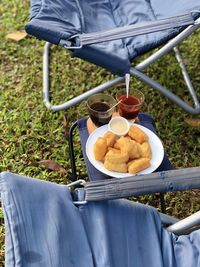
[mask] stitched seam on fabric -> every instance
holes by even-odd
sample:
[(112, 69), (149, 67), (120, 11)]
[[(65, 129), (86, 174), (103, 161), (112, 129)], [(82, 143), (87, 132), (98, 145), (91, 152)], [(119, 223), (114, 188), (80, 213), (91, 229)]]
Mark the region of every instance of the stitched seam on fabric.
[[(19, 217), (19, 211), (16, 204), (16, 200), (12, 192), (13, 191), (10, 192), (12, 197), (13, 203), (14, 204), (16, 209), (15, 208), (15, 213), (17, 213), (13, 215), (13, 211), (12, 213), (13, 221), (15, 221), (15, 218), (13, 217), (17, 217), (17, 219), (18, 223), (20, 220), (19, 219), (20, 215)], [(17, 236), (17, 240), (19, 240), (18, 236), (18, 232), (16, 228), (15, 230), (15, 235)], [(20, 250), (19, 241), (18, 243), (18, 250)], [(27, 235), (26, 237), (26, 243), (29, 243), (27, 241), (28, 239)], [(21, 256), (21, 253), (20, 254)], [(21, 259), (20, 260), (21, 262)]]
[(3, 204), (2, 207), (3, 211), (4, 209), (4, 215), (7, 222), (7, 226), (8, 230), (6, 230), (10, 232), (9, 237), (10, 235), (10, 239), (12, 246), (12, 260), (14, 264), (15, 267), (16, 261), (15, 252), (15, 248), (13, 238), (12, 232), (11, 228), (12, 229), (9, 216), (8, 212), (7, 212), (5, 207), (4, 206)]
[(199, 253), (199, 251), (197, 247), (194, 243), (194, 241), (192, 237), (191, 236), (190, 234), (189, 236), (189, 240), (193, 248), (194, 253), (193, 251), (194, 255), (194, 257), (198, 255)]
[[(112, 14), (113, 20), (116, 26), (117, 27), (121, 25), (118, 25), (113, 12), (113, 8), (112, 5), (111, 0), (108, 0), (110, 4)], [(121, 38), (122, 45), (123, 43), (123, 48), (127, 48), (126, 49), (129, 56), (129, 52), (126, 45), (123, 38), (122, 40)], [(121, 18), (119, 19), (123, 22)]]
[[(8, 204), (7, 202), (5, 206), (7, 206), (9, 210), (9, 213), (7, 213), (3, 203), (3, 210), (5, 211), (7, 218), (7, 222), (9, 225), (9, 229), (12, 229), (11, 223), (10, 223), (12, 220), (12, 210)], [(1, 180), (0, 185), (1, 183), (1, 188), (0, 188), (2, 192), (2, 194), (8, 194), (8, 191), (6, 189), (4, 183), (5, 185), (6, 181), (2, 174), (1, 175)], [(13, 259), (14, 265), (16, 264), (15, 249), (15, 248), (13, 240), (13, 236), (11, 232), (10, 238), (13, 246)], [(6, 195), (6, 197), (6, 203), (8, 200)], [(10, 217), (9, 215), (10, 213)], [(10, 202), (9, 203), (10, 205)]]
[(113, 8), (112, 5), (111, 0), (108, 0), (108, 1), (110, 4), (112, 15), (114, 21), (116, 26), (120, 26), (116, 23), (115, 17), (113, 12)]
[(151, 2), (151, 0), (147, 0), (147, 1), (149, 4), (150, 9), (155, 19), (157, 19), (157, 18), (153, 9)]
[[(122, 45), (123, 43), (123, 48), (126, 49), (129, 59), (130, 57), (130, 52), (128, 46), (126, 44), (125, 39), (121, 39)], [(113, 11), (112, 4), (111, 5), (111, 0), (109, 0), (111, 6), (113, 18), (116, 25), (119, 26), (121, 25), (117, 25)], [(125, 26), (127, 25), (124, 25), (123, 20), (121, 17), (122, 16), (119, 16), (122, 26)]]
[(40, 8), (36, 16), (34, 17), (33, 18), (33, 19), (37, 18), (40, 14), (44, 3), (44, 0), (41, 0), (41, 3)]
[(81, 32), (83, 33), (85, 28), (85, 23), (84, 16), (83, 12), (79, 3), (79, 0), (74, 0), (75, 4), (76, 2), (77, 9), (79, 13), (80, 17), (81, 28)]

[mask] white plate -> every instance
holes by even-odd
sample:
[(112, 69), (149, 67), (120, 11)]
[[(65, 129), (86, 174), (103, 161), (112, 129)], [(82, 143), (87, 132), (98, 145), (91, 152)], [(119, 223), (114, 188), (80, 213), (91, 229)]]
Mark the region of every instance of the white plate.
[[(104, 135), (108, 130), (108, 125), (105, 125), (98, 128), (92, 133), (90, 135), (86, 143), (86, 153), (89, 160), (93, 166), (101, 172), (109, 176), (119, 178), (128, 177), (133, 176), (133, 174), (125, 173), (121, 173), (107, 170), (104, 166), (102, 162), (100, 161), (95, 160), (93, 150), (94, 145), (98, 137), (100, 137)], [(146, 174), (151, 173), (158, 168), (162, 161), (164, 156), (164, 149), (162, 143), (158, 137), (158, 136), (153, 133), (152, 131), (145, 127), (137, 124), (135, 125), (142, 130), (148, 135), (149, 139), (149, 143), (151, 147), (152, 154), (151, 165), (150, 167), (143, 170), (143, 171), (136, 173), (139, 174)]]

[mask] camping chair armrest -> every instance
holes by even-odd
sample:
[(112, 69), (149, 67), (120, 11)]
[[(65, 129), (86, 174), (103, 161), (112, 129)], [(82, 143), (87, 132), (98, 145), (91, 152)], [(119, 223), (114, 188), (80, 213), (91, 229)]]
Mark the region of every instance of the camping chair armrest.
[(200, 167), (192, 167), (194, 168), (189, 168), (159, 172), (157, 172), (145, 175), (138, 175), (131, 177), (126, 177), (122, 179), (118, 179), (116, 178), (98, 181), (93, 181), (85, 183), (85, 189), (86, 193), (85, 198), (86, 201), (96, 201), (113, 199), (130, 197), (131, 196), (136, 196), (148, 194), (161, 193), (177, 191), (184, 191), (192, 189), (200, 189)]
[[(133, 196), (137, 196), (146, 194), (159, 193), (179, 191), (183, 191), (191, 189), (200, 189), (200, 167), (196, 167), (192, 168), (188, 168), (155, 173), (120, 179), (113, 179), (100, 181), (86, 182), (84, 186), (85, 188), (85, 201), (92, 201), (107, 200), (128, 197)], [(165, 225), (172, 224), (166, 229), (178, 235), (183, 234), (187, 234), (191, 232), (200, 228), (200, 211), (199, 211), (183, 220), (176, 222), (171, 217), (161, 213), (160, 216), (162, 221)]]
[(192, 13), (187, 13), (189, 14), (185, 14), (172, 17), (169, 17), (152, 21), (148, 21), (134, 24), (120, 27), (116, 27), (116, 28), (104, 31), (88, 33), (77, 34), (71, 37), (70, 41), (61, 39), (60, 45), (66, 48), (71, 49), (78, 49), (85, 45), (89, 45), (103, 42), (132, 37), (145, 34), (181, 27), (187, 26), (196, 24), (193, 18)]

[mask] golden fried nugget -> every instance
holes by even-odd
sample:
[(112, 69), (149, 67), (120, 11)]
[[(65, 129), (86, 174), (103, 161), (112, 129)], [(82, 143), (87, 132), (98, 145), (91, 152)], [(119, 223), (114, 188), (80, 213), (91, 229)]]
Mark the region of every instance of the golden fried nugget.
[(150, 165), (150, 159), (146, 158), (140, 158), (135, 160), (134, 160), (129, 163), (128, 164), (128, 172), (132, 174), (135, 174), (149, 167)]
[(129, 150), (128, 145), (129, 147), (129, 139), (123, 136), (121, 136), (116, 142), (115, 144), (118, 144), (113, 146), (121, 150), (123, 149), (123, 151), (127, 151)]
[(133, 140), (130, 140), (129, 143), (130, 144), (129, 147), (129, 151), (128, 155), (129, 153), (129, 158), (132, 159), (136, 159), (141, 157), (142, 153), (141, 149), (140, 144)]
[(121, 151), (121, 152), (126, 153), (128, 154), (130, 159), (135, 159), (141, 157), (141, 151), (140, 147), (138, 143), (136, 143), (136, 141), (130, 139), (130, 137), (123, 137), (123, 136), (119, 138), (116, 143), (117, 143)]
[(140, 145), (141, 150), (141, 154), (143, 158), (147, 158), (151, 159), (151, 148), (149, 143), (147, 142), (145, 142)]
[(132, 160), (128, 162), (127, 165), (128, 167), (136, 160)]
[(106, 140), (104, 138), (100, 137), (99, 137), (96, 141), (93, 148), (94, 156), (96, 160), (103, 160), (103, 159), (106, 154), (108, 149)]
[(119, 150), (120, 148), (118, 141), (118, 139), (114, 144), (113, 148), (114, 146), (114, 148)]
[(122, 152), (118, 149), (116, 149), (112, 147), (108, 147), (108, 151), (112, 151), (117, 153), (121, 153)]
[(116, 139), (116, 135), (114, 134), (110, 131), (109, 131), (105, 133), (103, 137), (105, 140), (106, 138), (107, 146), (109, 147), (113, 147), (114, 144)]
[(119, 137), (121, 138), (118, 138), (114, 144), (114, 148), (118, 149), (122, 149), (121, 148), (123, 145), (123, 139), (126, 143), (127, 139), (127, 137), (123, 136)]
[(129, 140), (123, 136), (122, 136), (116, 141), (118, 142), (116, 142), (118, 146), (116, 147), (119, 147), (120, 151), (129, 155), (129, 151), (130, 149), (129, 144)]
[(140, 129), (136, 126), (135, 125), (131, 125), (133, 126), (130, 126), (128, 134), (130, 137), (136, 141), (141, 144), (144, 142), (148, 141), (148, 136)]
[(118, 143), (117, 144), (121, 142), (123, 140), (127, 140), (125, 141), (130, 140), (131, 140), (130, 136), (126, 135), (127, 136), (120, 136), (120, 138), (116, 139), (116, 142), (114, 143)]
[(107, 160), (113, 163), (120, 164), (120, 163), (124, 163), (128, 162), (129, 158), (128, 154), (126, 153), (121, 152), (119, 153), (115, 151), (111, 150), (109, 151), (108, 151), (105, 157), (105, 160)]
[(114, 163), (110, 161), (107, 159), (106, 159), (104, 163), (104, 167), (109, 170), (112, 171), (120, 172), (123, 173), (127, 173), (127, 164), (125, 163)]
[(123, 137), (127, 140), (132, 140), (130, 136), (127, 135)]

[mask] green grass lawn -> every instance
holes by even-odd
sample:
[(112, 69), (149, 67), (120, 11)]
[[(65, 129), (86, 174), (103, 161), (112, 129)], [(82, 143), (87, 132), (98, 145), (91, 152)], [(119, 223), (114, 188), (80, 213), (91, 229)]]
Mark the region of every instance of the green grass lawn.
[[(84, 102), (69, 110), (53, 113), (44, 107), (42, 97), (42, 56), (44, 42), (29, 36), (18, 42), (7, 40), (6, 35), (17, 30), (21, 30), (28, 21), (29, 13), (29, 1), (23, 0), (1, 0), (0, 7), (0, 171), (8, 171), (59, 183), (67, 183), (71, 176), (71, 170), (68, 152), (69, 148), (67, 140), (69, 127), (77, 118), (88, 114)], [(200, 126), (192, 127), (187, 124), (187, 119), (200, 119), (200, 117), (188, 115), (181, 109), (170, 102), (157, 92), (134, 78), (131, 82), (131, 87), (139, 88), (144, 92), (146, 101), (143, 110), (152, 114), (155, 120), (159, 135), (163, 141), (164, 146), (171, 161), (176, 168), (199, 166), (200, 150)], [(69, 52), (57, 47), (53, 47), (52, 54), (51, 82), (53, 102), (57, 104), (83, 92), (114, 77), (103, 69), (71, 57)], [(149, 75), (174, 91), (189, 103), (190, 99), (183, 83), (180, 71), (174, 58), (174, 54), (170, 53), (146, 70)], [(167, 213), (181, 218), (200, 209), (200, 193), (197, 189), (189, 192), (181, 193), (170, 193), (165, 196), (168, 206)], [(199, 50), (200, 44), (200, 32), (197, 32), (180, 46), (180, 50), (184, 56), (187, 67), (197, 91), (200, 96), (200, 54)], [(75, 140), (75, 148), (78, 173), (80, 177), (87, 177), (84, 161), (80, 149), (79, 138), (76, 133)], [(38, 162), (48, 159), (55, 161), (67, 170), (67, 175), (63, 175), (58, 172), (49, 170)], [(0, 261), (3, 267), (4, 249), (4, 233), (3, 216), (0, 212), (1, 221), (0, 234)], [(159, 208), (159, 196), (146, 196), (136, 199), (142, 202), (154, 205)], [(114, 95), (117, 89), (115, 88), (108, 92)]]

